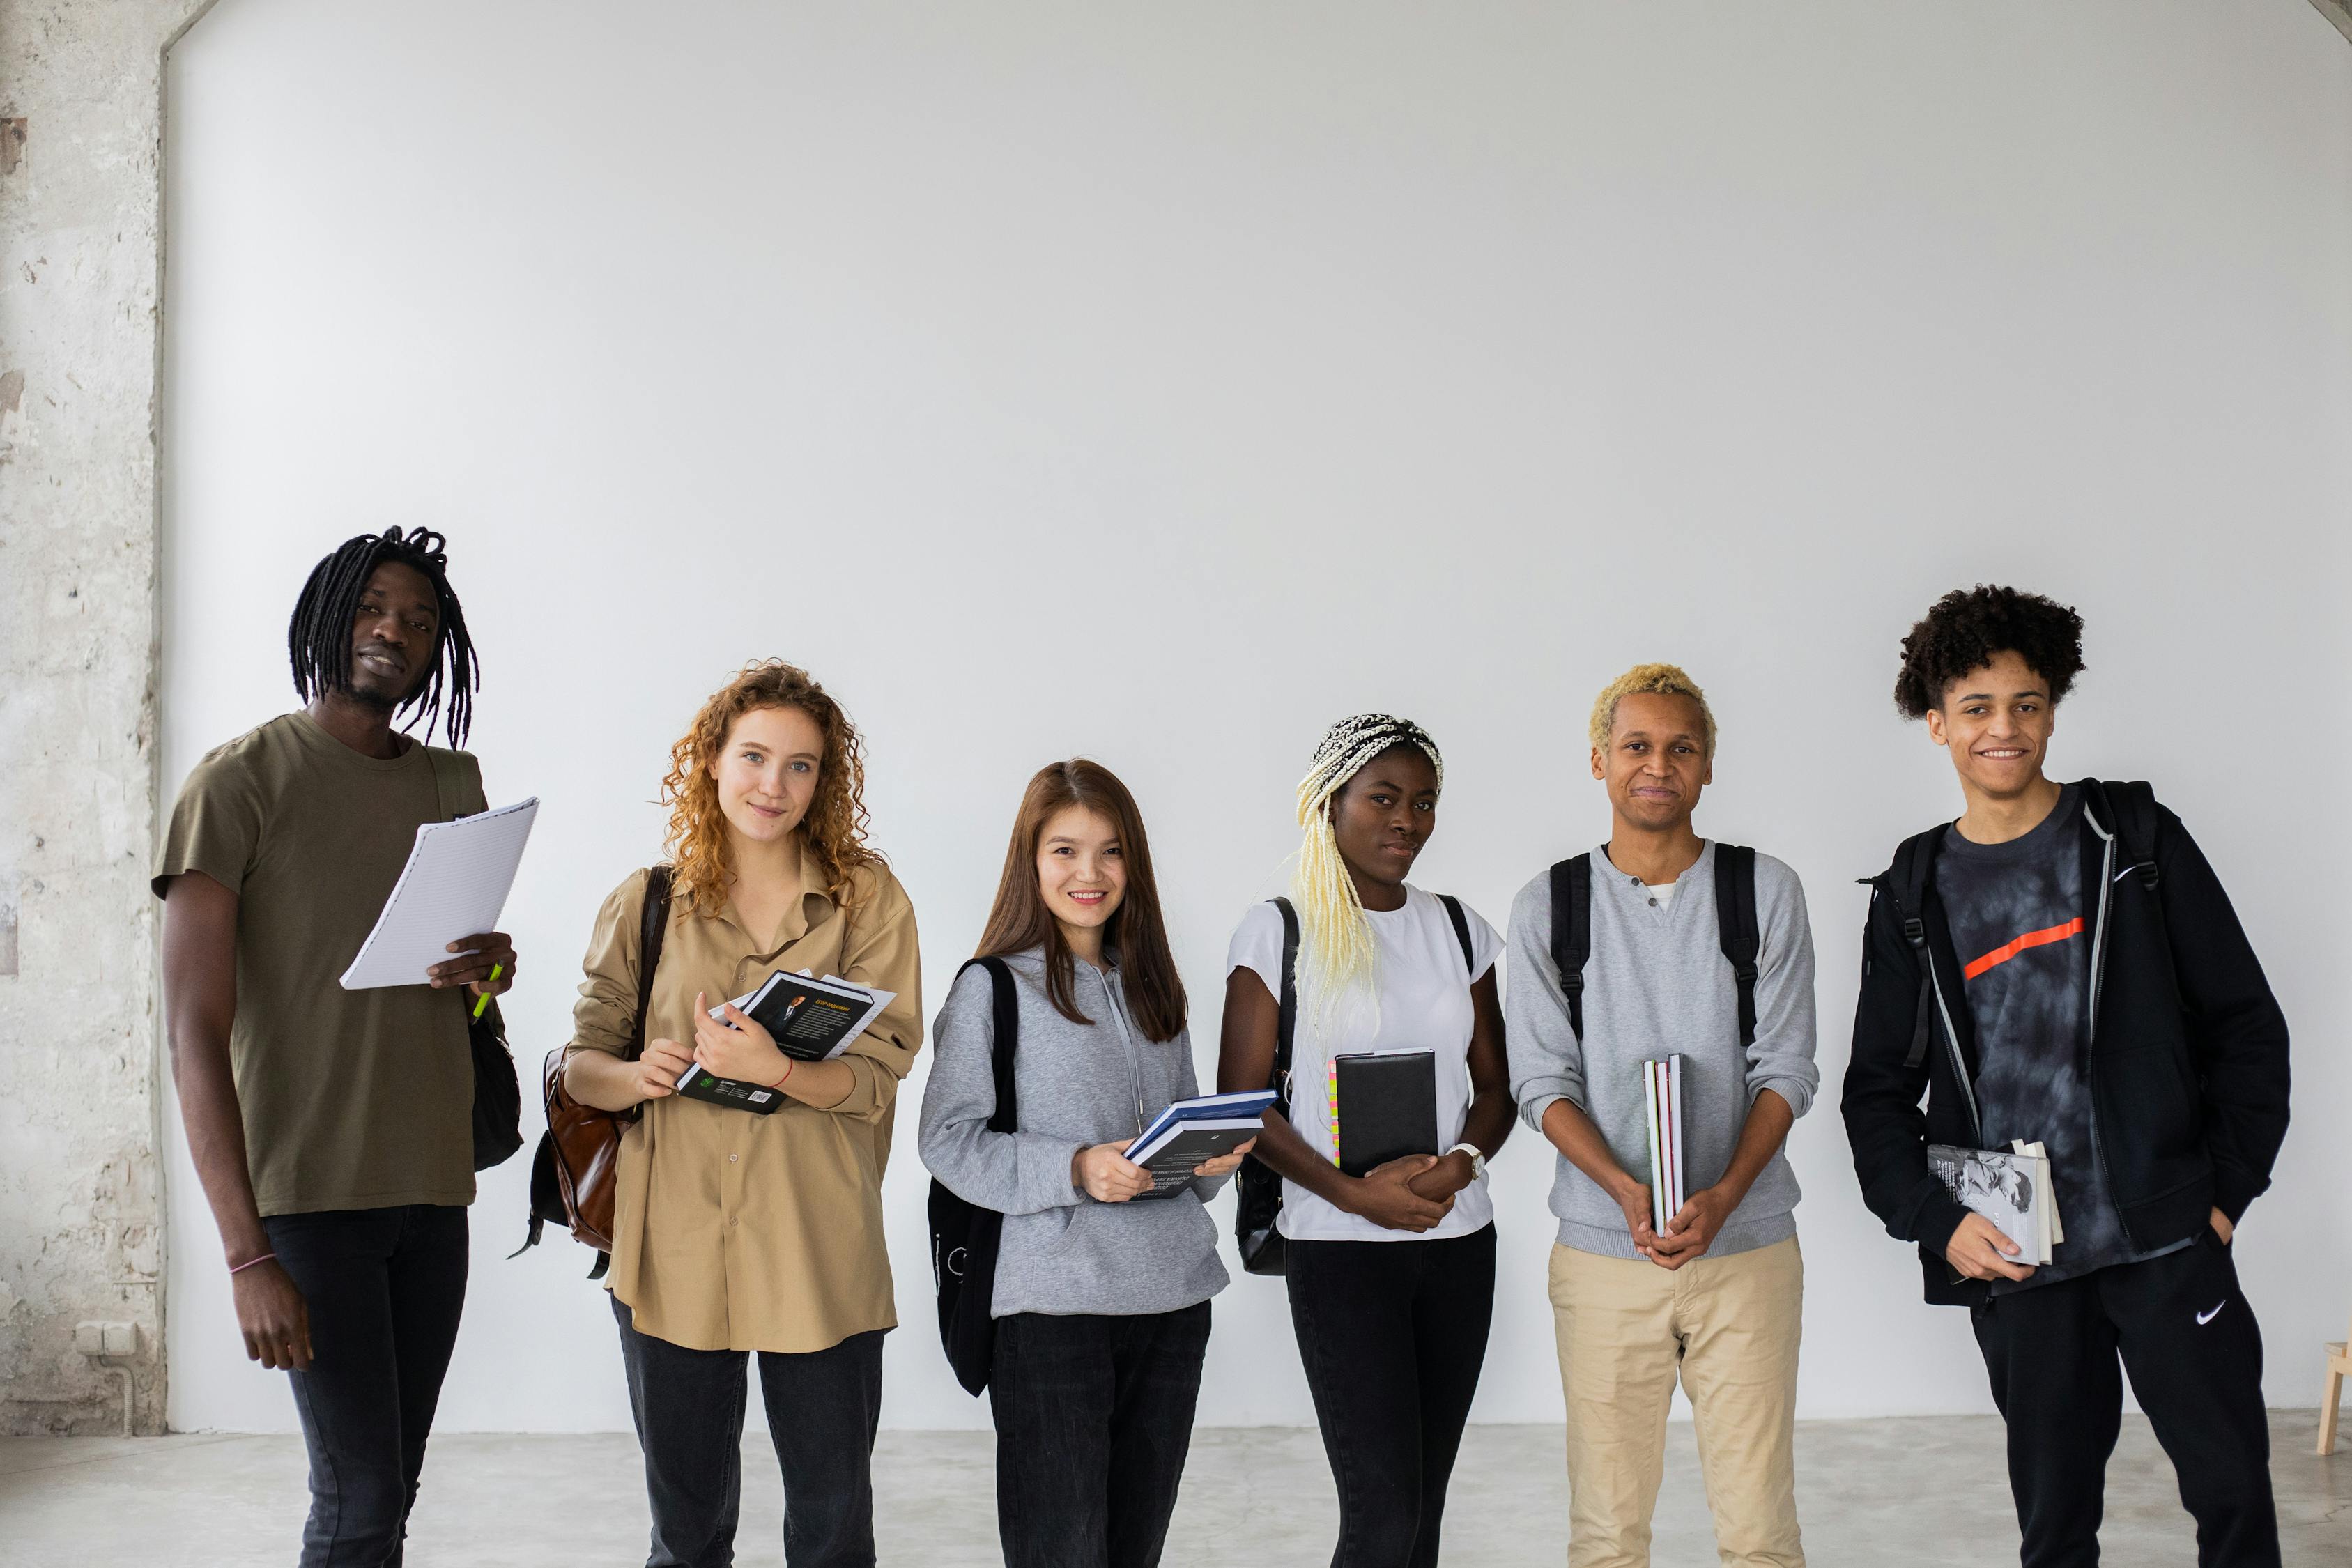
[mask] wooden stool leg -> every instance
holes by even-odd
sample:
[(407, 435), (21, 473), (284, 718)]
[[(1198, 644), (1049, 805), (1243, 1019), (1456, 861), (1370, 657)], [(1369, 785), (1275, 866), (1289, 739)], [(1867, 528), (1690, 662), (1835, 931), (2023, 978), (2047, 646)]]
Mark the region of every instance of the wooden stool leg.
[[(2317, 1438), (2316, 1453), (2321, 1456), (2330, 1455), (2334, 1451), (2338, 1420), (2338, 1405), (2345, 1376), (2338, 1364), (2332, 1356), (2325, 1382)], [(2347, 1353), (2352, 1353), (2352, 1346), (2347, 1346)]]

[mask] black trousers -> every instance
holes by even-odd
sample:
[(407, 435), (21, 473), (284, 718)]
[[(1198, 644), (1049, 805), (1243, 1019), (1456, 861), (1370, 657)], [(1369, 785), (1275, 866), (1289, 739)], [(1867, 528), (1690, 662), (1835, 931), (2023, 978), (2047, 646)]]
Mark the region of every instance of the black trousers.
[(2276, 1568), (2281, 1557), (2270, 1475), (2260, 1331), (2226, 1247), (2209, 1228), (2181, 1251), (1992, 1299), (1973, 1310), (1974, 1328), (2007, 1428), (2009, 1469), (2021, 1531), (2023, 1568), (2086, 1568), (2097, 1563), (2105, 1472), (2119, 1430), (2124, 1371), (2177, 1473), (2182, 1502), (2195, 1520), (2200, 1568)]
[[(741, 1436), (745, 1414), (749, 1352), (689, 1350), (635, 1330), (631, 1310), (613, 1299), (635, 1423), (644, 1456), (653, 1533), (646, 1568), (725, 1568), (731, 1563), (740, 1505)], [(789, 1568), (875, 1568), (870, 1460), (880, 1413), (883, 1330), (856, 1334), (825, 1350), (803, 1353), (757, 1352), (761, 1385), (785, 1492), (784, 1555)]]
[(313, 1352), (311, 1366), (289, 1374), (309, 1451), (310, 1503), (299, 1561), (304, 1568), (394, 1568), (402, 1562), (406, 1521), (415, 1501), (429, 1431), (457, 1333), (467, 1278), (469, 1229), (465, 1207), (411, 1205), (382, 1209), (318, 1212), (265, 1218), (272, 1251), (306, 1301)]
[(1339, 1495), (1341, 1529), (1331, 1568), (1434, 1568), (1447, 1487), (1481, 1370), (1491, 1321), (1496, 1267), (1496, 1232), (1491, 1225), (1466, 1236), (1433, 1240), (1286, 1242), (1286, 1277), (1295, 1330)]
[(1153, 1568), (1160, 1561), (1187, 1455), (1211, 1322), (1211, 1305), (1205, 1301), (1175, 1311), (1131, 1316), (1018, 1314), (997, 1320), (989, 1391), (997, 1436), (997, 1492), (1000, 1538), (1007, 1568)]

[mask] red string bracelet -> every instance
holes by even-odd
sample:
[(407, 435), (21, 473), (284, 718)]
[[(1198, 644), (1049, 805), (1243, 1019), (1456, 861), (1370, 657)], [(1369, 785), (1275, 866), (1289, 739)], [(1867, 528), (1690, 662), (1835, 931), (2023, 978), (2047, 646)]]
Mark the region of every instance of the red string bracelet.
[(779, 1089), (784, 1082), (788, 1080), (796, 1065), (796, 1060), (788, 1057), (785, 1073), (772, 1084), (766, 1087), (772, 1089)]

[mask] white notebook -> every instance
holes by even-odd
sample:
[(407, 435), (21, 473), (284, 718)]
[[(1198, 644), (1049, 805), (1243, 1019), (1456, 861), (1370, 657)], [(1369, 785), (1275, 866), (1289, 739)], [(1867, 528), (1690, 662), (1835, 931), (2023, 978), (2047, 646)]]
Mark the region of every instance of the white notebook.
[(413, 850), (374, 927), (340, 981), (343, 988), (352, 990), (427, 984), (429, 968), (455, 958), (446, 945), (460, 938), (496, 930), (540, 804), (534, 796), (518, 804), (452, 821), (420, 825)]

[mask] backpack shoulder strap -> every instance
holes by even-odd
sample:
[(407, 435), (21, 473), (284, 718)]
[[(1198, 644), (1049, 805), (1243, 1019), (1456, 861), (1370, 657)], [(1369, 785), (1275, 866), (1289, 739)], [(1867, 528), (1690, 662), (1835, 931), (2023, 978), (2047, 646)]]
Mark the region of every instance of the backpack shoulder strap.
[(1448, 915), (1463, 955), (1466, 972), (1475, 966), (1474, 945), (1464, 908), (1454, 895), (1441, 894), (1439, 898)]
[(1300, 942), (1300, 922), (1295, 908), (1287, 897), (1277, 897), (1270, 900), (1278, 910), (1283, 929), (1283, 947), (1279, 989), (1276, 1051), (1271, 1087), (1277, 1092), (1277, 1108), (1287, 1117), (1290, 1099), (1290, 1080), (1297, 1015), (1297, 963)]
[(1567, 1005), (1571, 1029), (1580, 1042), (1583, 1037), (1582, 1009), (1583, 973), (1590, 952), (1591, 857), (1589, 852), (1552, 865), (1549, 871), (1552, 922), (1550, 948)]
[(2126, 868), (2137, 870), (2144, 885), (2152, 890), (2158, 885), (2159, 876), (2154, 848), (2157, 806), (2152, 786), (2145, 781), (2111, 782), (2085, 779), (2079, 784), (2093, 809), (2116, 837), (2117, 851)]
[(990, 1130), (1001, 1133), (1017, 1131), (1018, 1112), (1014, 1062), (1019, 1029), (1018, 1000), (1011, 972), (1001, 957), (982, 957), (971, 960), (962, 968), (981, 967), (988, 973), (992, 984), (992, 1063), (996, 1108), (988, 1123)]
[(624, 1060), (635, 1061), (642, 1056), (646, 1041), (647, 1021), (654, 982), (662, 951), (671, 901), (673, 868), (666, 863), (649, 868), (640, 911), (640, 943), (637, 975), (637, 1005), (634, 1039)]
[(1906, 839), (1898, 848), (1882, 887), (1895, 901), (1895, 911), (1904, 938), (1913, 952), (1919, 969), (1920, 983), (1912, 1037), (1904, 1063), (1906, 1071), (1916, 1069), (1925, 1061), (1933, 1026), (1934, 976), (1928, 961), (1924, 913), (1928, 881), (1932, 874), (1936, 842), (1945, 829), (1940, 826)]
[(1737, 988), (1739, 1038), (1743, 1049), (1753, 1044), (1757, 1029), (1756, 986), (1760, 952), (1760, 939), (1756, 903), (1755, 869), (1756, 851), (1748, 847), (1717, 844), (1715, 849), (1715, 890), (1720, 950), (1733, 968)]

